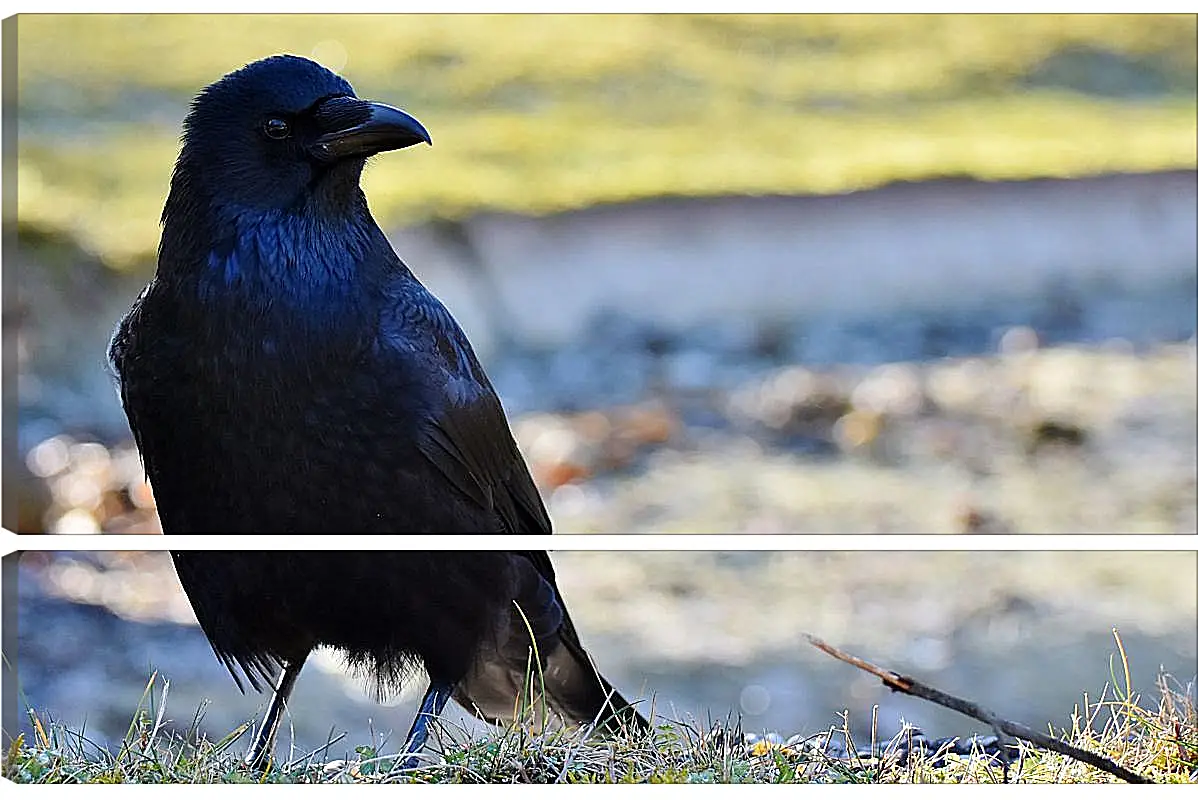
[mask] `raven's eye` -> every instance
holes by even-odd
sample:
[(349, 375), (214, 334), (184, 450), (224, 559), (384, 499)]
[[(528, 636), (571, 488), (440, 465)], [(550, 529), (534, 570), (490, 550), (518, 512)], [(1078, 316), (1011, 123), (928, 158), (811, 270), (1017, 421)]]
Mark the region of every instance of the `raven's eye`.
[(281, 140), (290, 136), (291, 130), (290, 126), (285, 120), (278, 118), (270, 118), (265, 121), (263, 125), (263, 132), (269, 138), (277, 140)]

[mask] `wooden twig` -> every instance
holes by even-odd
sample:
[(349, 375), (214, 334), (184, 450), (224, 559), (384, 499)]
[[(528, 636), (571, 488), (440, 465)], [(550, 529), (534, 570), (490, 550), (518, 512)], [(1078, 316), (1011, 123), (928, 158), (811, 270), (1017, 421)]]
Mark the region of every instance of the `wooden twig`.
[(1130, 783), (1154, 783), (1149, 779), (1129, 770), (1102, 756), (1074, 746), (1054, 737), (1040, 733), (1019, 723), (1001, 718), (994, 713), (972, 702), (949, 695), (914, 679), (880, 667), (840, 650), (809, 634), (803, 634), (812, 645), (833, 657), (857, 667), (878, 677), (885, 685), (893, 690), (924, 699), (971, 717), (993, 727), (999, 735), (1001, 745), (1004, 733), (1030, 742), (1041, 747), (1076, 759), (1109, 773)]

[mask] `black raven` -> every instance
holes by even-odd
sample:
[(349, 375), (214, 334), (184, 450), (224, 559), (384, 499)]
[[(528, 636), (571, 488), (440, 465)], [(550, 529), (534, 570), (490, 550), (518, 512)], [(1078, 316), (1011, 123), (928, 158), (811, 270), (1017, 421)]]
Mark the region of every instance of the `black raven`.
[[(512, 436), (499, 400), (465, 336), (447, 310), (400, 261), (369, 211), (358, 181), (368, 156), (432, 140), (422, 124), (400, 109), (358, 99), (347, 81), (308, 59), (277, 55), (240, 68), (201, 91), (191, 106), (165, 206), (156, 274), (121, 321), (108, 351), (166, 533), (551, 533), (550, 519)], [(410, 666), (422, 663), (430, 677), (430, 688), (408, 739), (409, 753), (424, 744), (426, 720), (452, 696), (486, 719), (510, 719), (535, 644), (549, 705), (569, 720), (644, 727), (647, 723), (592, 667), (564, 607), (546, 552), (330, 553), (276, 552), (173, 552), (177, 574), (214, 649), (241, 685), (239, 671), (255, 690), (279, 675), (272, 705), (248, 758), (259, 766), (270, 750), (280, 711), (308, 653), (320, 644), (336, 647), (373, 676), (382, 692), (397, 687)]]

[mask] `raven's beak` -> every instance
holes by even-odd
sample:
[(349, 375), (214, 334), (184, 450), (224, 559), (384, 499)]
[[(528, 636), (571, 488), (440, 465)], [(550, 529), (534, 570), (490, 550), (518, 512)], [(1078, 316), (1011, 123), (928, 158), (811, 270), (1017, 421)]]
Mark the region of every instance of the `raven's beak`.
[(385, 151), (401, 149), (421, 143), (432, 144), (430, 134), (420, 122), (402, 110), (380, 103), (364, 101), (351, 97), (334, 97), (323, 102), (317, 110), (317, 120), (327, 132), (316, 140), (314, 151), (319, 158), (331, 160), (349, 157), (364, 158)]

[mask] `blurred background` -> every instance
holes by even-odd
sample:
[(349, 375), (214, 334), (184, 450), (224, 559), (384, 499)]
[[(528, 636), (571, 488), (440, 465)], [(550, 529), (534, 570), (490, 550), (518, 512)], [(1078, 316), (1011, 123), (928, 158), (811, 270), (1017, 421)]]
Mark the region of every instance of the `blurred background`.
[(32, 532), (156, 532), (156, 517), (104, 357), (110, 332), (153, 271), (159, 217), (189, 100), (199, 88), (246, 62), (280, 51), (307, 55), (346, 75), (360, 95), (403, 106), (429, 126), (437, 146), (380, 158), (367, 168), (365, 192), (398, 251), (464, 324), (503, 400), (560, 532), (1195, 532), (1196, 413), (1196, 27), (1195, 16), (913, 15), (794, 16), (582, 15), (253, 16), (22, 15), (15, 19), (18, 145), (18, 253), (5, 272), (4, 337), (18, 353), (15, 436), (4, 454), (6, 527)]
[[(1125, 684), (1112, 630), (1117, 628), (1130, 660), (1132, 691), (1143, 693), (1142, 706), (1155, 710), (1157, 674), (1167, 672), (1175, 690), (1193, 692), (1198, 665), (1196, 553), (990, 552), (881, 553), (725, 552), (614, 553), (569, 552), (553, 554), (559, 584), (584, 643), (607, 677), (628, 697), (653, 698), (658, 715), (693, 724), (742, 719), (745, 731), (808, 735), (839, 726), (837, 715), (846, 710), (856, 743), (868, 746), (871, 708), (878, 704), (878, 735), (890, 737), (906, 719), (932, 738), (990, 733), (980, 723), (922, 701), (889, 692), (879, 681), (810, 647), (801, 636), (806, 631), (862, 657), (1044, 731), (1049, 723), (1069, 729), (1075, 707), (1102, 699), (1107, 683)], [(16, 701), (101, 743), (121, 740), (153, 670), (170, 682), (165, 718), (169, 729), (187, 731), (203, 701), (209, 700), (202, 729), (214, 742), (257, 713), (259, 720), (268, 698), (240, 694), (199, 630), (165, 553), (25, 553), (19, 563), (16, 654), (21, 691)], [(330, 735), (347, 734), (326, 756), (333, 760), (389, 735), (391, 752), (400, 746), (424, 687), (422, 678), (388, 706), (377, 705), (334, 655), (322, 649), (309, 660), (297, 684), (280, 754), (294, 742), (297, 756), (322, 746)], [(451, 703), (449, 724), (478, 729)]]

